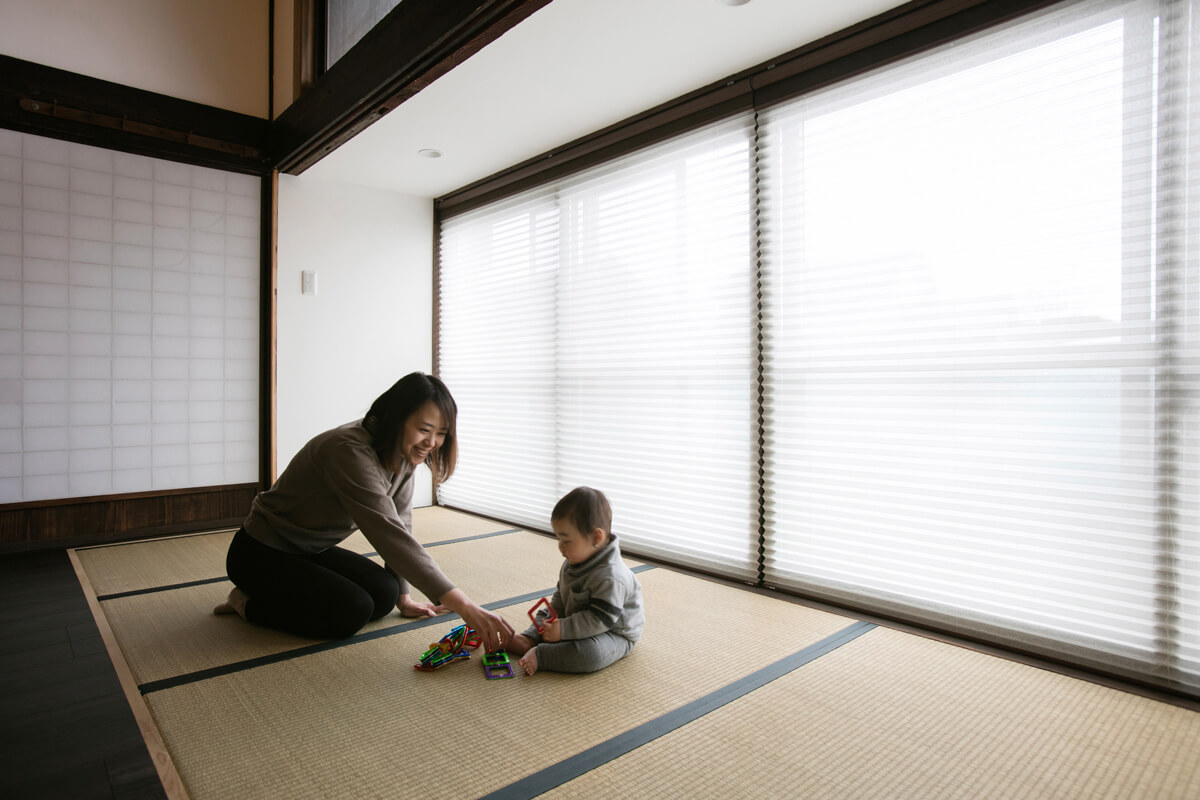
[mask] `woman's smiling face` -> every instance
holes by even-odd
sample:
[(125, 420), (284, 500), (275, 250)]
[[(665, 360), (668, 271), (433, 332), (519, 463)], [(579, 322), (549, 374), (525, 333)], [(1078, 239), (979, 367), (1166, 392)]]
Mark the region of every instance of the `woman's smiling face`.
[(431, 452), (441, 447), (448, 432), (444, 422), (442, 413), (433, 401), (428, 401), (409, 416), (404, 424), (398, 449), (398, 457), (406, 460), (414, 467), (424, 462)]

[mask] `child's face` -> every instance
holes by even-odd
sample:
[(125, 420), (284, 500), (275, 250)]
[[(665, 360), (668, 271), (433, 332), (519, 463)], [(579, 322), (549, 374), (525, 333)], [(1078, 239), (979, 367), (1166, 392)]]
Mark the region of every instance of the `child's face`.
[(572, 565), (581, 563), (591, 557), (596, 551), (599, 545), (598, 538), (595, 532), (591, 535), (586, 535), (578, 530), (571, 522), (564, 520), (552, 520), (552, 529), (558, 541), (559, 550), (563, 557)]

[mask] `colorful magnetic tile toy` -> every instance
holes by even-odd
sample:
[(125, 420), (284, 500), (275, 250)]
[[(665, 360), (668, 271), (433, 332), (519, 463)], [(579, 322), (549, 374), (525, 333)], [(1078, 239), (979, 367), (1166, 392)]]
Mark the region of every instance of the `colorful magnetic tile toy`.
[[(544, 632), (544, 625), (549, 622), (552, 622), (558, 619), (557, 613), (549, 601), (543, 597), (529, 609), (527, 613), (538, 633)], [(539, 610), (543, 605), (545, 609)]]
[(485, 676), (488, 680), (510, 678), (515, 676), (508, 653), (501, 651), (484, 654), (482, 660)]
[(470, 654), (467, 649), (476, 649), (482, 644), (482, 637), (475, 631), (463, 624), (454, 628), (438, 642), (431, 644), (429, 649), (421, 656), (418, 664), (414, 665), (415, 670), (431, 672), (456, 661), (470, 659)]

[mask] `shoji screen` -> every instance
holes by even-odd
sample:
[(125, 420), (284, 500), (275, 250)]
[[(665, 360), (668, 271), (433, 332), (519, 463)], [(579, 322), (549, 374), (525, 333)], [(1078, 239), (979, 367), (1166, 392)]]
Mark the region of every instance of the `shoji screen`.
[(768, 239), (767, 475), (768, 582), (843, 601), (863, 603), (1138, 676), (1200, 688), (1200, 548), (1197, 519), (1197, 279), (1195, 30), (1189, 3), (1073, 3), (763, 114), (764, 217)]
[(0, 130), (0, 503), (253, 482), (257, 481), (259, 292), (259, 179)]
[(461, 454), (458, 472), (439, 492), (444, 503), (547, 529), (551, 508), (560, 495), (582, 483), (608, 493), (614, 509), (614, 527), (631, 549), (743, 578), (755, 575), (757, 514), (753, 275), (751, 214), (752, 152), (749, 121), (743, 119), (700, 131), (510, 201), (446, 220), (441, 231), (438, 370), (459, 401)]

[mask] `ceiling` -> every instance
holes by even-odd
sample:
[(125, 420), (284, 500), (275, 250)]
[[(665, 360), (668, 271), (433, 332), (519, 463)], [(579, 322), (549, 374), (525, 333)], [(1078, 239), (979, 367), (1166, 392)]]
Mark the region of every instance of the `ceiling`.
[[(900, 5), (901, 0), (754, 0), (732, 7), (727, 0), (555, 0), (303, 173), (305, 179), (334, 180), (422, 197), (437, 197), (605, 127)], [(418, 155), (423, 148), (441, 151), (440, 159)]]

